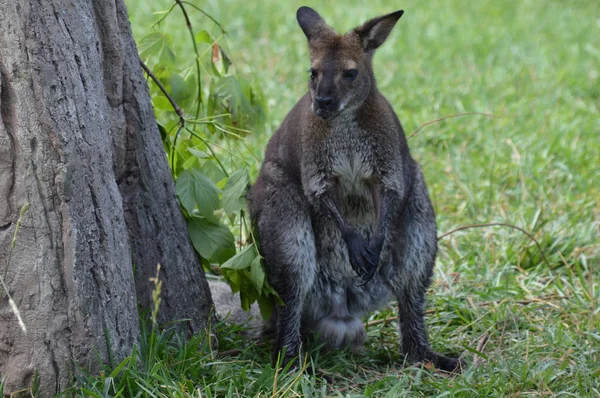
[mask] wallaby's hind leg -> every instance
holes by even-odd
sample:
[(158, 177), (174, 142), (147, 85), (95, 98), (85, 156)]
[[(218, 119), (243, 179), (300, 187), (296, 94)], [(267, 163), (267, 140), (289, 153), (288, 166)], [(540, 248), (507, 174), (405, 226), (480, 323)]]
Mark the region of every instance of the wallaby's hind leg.
[(396, 284), (396, 296), (398, 300), (401, 346), (404, 354), (413, 362), (427, 361), (433, 363), (435, 367), (447, 372), (454, 372), (460, 370), (459, 360), (436, 353), (430, 348), (424, 322), (425, 296), (431, 280), (437, 249), (437, 242), (435, 216), (421, 172), (417, 169), (413, 194), (408, 203), (402, 228), (404, 237), (401, 252), (401, 260), (402, 268), (399, 274), (400, 278)]
[(424, 299), (426, 288), (421, 291), (407, 289), (403, 294), (399, 295), (399, 314), (401, 342), (403, 352), (411, 362), (419, 362), (424, 361), (433, 363), (436, 368), (448, 372), (455, 372), (460, 371), (460, 360), (456, 358), (451, 358), (435, 352), (430, 348), (425, 328), (424, 319)]
[(300, 355), (301, 341), (300, 336), (301, 316), (306, 295), (313, 283), (316, 266), (316, 250), (308, 203), (293, 184), (278, 180), (277, 187), (261, 182), (254, 187), (249, 196), (251, 211), (257, 219), (256, 220), (262, 254), (265, 258), (269, 283), (273, 286), (285, 304), (284, 306), (277, 305), (275, 313), (275, 337), (273, 355), (274, 361), (285, 347), (285, 363)]

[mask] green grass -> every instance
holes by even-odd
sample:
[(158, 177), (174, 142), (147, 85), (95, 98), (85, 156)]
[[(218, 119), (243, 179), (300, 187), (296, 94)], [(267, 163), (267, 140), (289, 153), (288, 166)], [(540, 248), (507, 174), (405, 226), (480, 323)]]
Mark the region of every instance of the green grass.
[[(240, 355), (218, 358), (204, 337), (169, 344), (166, 333), (156, 352), (141, 353), (142, 360), (132, 360), (109, 380), (110, 368), (101, 377), (83, 377), (77, 385), (115, 393), (110, 383), (126, 387), (122, 396), (141, 395), (170, 396), (390, 396), (600, 396), (600, 114), (600, 3), (592, 1), (405, 1), (394, 5), (382, 0), (334, 5), (324, 2), (306, 1), (342, 32), (370, 18), (402, 7), (406, 12), (374, 61), (380, 90), (388, 97), (409, 135), (427, 121), (464, 112), (485, 112), (495, 117), (473, 115), (454, 118), (424, 127), (409, 142), (413, 155), (422, 165), (437, 212), (440, 234), (462, 225), (503, 221), (530, 231), (541, 244), (550, 264), (544, 263), (534, 243), (518, 231), (501, 227), (465, 230), (441, 239), (434, 284), (429, 299), (428, 325), (431, 342), (437, 351), (464, 353), (470, 364), (463, 374), (449, 379), (422, 367), (405, 367), (399, 354), (395, 321), (384, 322), (369, 326), (367, 346), (362, 351), (325, 354), (310, 345), (311, 361), (318, 375), (277, 374), (269, 364), (268, 346), (256, 346), (244, 341), (242, 334), (227, 327), (217, 328), (219, 350), (242, 348)], [(252, 150), (261, 157), (268, 138), (297, 99), (306, 91), (308, 60), (306, 41), (295, 20), (295, 9), (305, 3), (220, 0), (197, 4), (223, 24), (230, 36), (223, 40), (243, 75), (260, 82), (268, 103), (270, 127), (246, 139)], [(151, 31), (152, 12), (168, 8), (169, 1), (126, 1), (137, 40)], [(190, 51), (181, 17), (165, 21), (180, 52)], [(193, 27), (218, 33), (207, 18), (192, 12)], [(368, 322), (394, 316), (393, 307), (372, 315)]]

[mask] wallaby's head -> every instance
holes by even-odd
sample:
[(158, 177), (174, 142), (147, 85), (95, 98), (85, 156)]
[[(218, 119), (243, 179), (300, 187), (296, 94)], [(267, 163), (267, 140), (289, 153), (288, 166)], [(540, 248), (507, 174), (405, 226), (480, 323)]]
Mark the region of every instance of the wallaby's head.
[(324, 119), (330, 119), (344, 112), (351, 112), (361, 106), (375, 87), (375, 82), (371, 62), (373, 53), (386, 39), (398, 20), (402, 15), (404, 11), (399, 11), (370, 20), (343, 35), (336, 33), (321, 17), (317, 12), (308, 7), (300, 7), (297, 12), (297, 20), (308, 40), (311, 60), (309, 90), (312, 100), (312, 108), (315, 114)]

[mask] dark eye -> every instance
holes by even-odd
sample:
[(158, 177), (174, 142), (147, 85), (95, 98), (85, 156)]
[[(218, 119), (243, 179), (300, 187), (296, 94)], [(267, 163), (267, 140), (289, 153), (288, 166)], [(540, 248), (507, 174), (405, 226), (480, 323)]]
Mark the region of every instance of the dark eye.
[(349, 81), (355, 80), (358, 74), (358, 70), (354, 69), (350, 69), (343, 72), (343, 78)]
[(318, 74), (316, 70), (312, 68), (309, 69), (310, 79), (313, 80), (317, 77), (317, 73)]

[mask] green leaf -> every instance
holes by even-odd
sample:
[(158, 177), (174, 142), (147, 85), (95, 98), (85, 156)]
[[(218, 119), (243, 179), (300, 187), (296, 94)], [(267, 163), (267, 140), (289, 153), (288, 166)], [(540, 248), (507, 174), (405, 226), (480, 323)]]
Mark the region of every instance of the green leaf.
[(201, 43), (212, 44), (213, 40), (211, 36), (206, 30), (202, 30), (196, 34), (195, 39), (196, 43)]
[[(165, 41), (162, 50), (160, 54), (159, 61), (162, 65), (167, 67), (171, 67), (175, 65), (175, 54), (174, 52), (171, 48), (168, 41)], [(171, 41), (170, 38), (169, 36), (169, 41)]]
[[(185, 131), (179, 130), (179, 133), (177, 143), (177, 147), (175, 152), (176, 156), (176, 170), (178, 171), (177, 176), (185, 170), (196, 169), (200, 168), (199, 167), (199, 163), (197, 158), (190, 155), (188, 150), (194, 143), (190, 140), (186, 139), (186, 135), (187, 135)], [(173, 141), (175, 138), (175, 134), (173, 134)]]
[(266, 282), (265, 283), (263, 287), (263, 294), (265, 297), (269, 297), (280, 305), (286, 305), (272, 286)]
[(188, 225), (190, 237), (193, 245), (196, 250), (203, 258), (210, 259), (211, 261), (221, 263), (226, 261), (235, 254), (235, 250), (234, 237), (228, 228), (221, 224), (214, 224), (202, 218), (193, 216), (188, 219)]
[(243, 209), (246, 204), (245, 193), (250, 182), (248, 170), (244, 167), (230, 175), (223, 190), (223, 208), (228, 213), (235, 213)]
[(195, 148), (188, 148), (188, 151), (193, 154), (193, 155), (199, 159), (207, 159), (212, 158), (212, 156), (203, 151), (199, 150)]
[(223, 171), (218, 165), (216, 161), (211, 160), (205, 161), (201, 168), (202, 173), (208, 177), (212, 182), (218, 183), (223, 180), (226, 176)]
[(242, 280), (239, 272), (235, 270), (232, 270), (222, 269), (223, 275), (225, 279), (230, 286), (234, 294), (240, 291), (242, 283)]
[(180, 104), (184, 101), (189, 98), (194, 94), (195, 88), (190, 86), (179, 74), (173, 73), (171, 76), (171, 95), (176, 103)]
[(229, 107), (233, 113), (238, 113), (246, 111), (248, 112), (252, 112), (252, 108), (244, 94), (238, 77), (234, 76), (224, 76), (218, 80), (215, 86), (215, 95), (216, 95), (227, 102)]
[(158, 55), (160, 52), (164, 44), (165, 38), (163, 34), (155, 32), (148, 35), (142, 38), (138, 43), (140, 58), (144, 59), (152, 55)]
[(182, 158), (182, 162), (177, 162), (177, 164), (181, 166), (182, 169), (186, 170), (196, 168), (198, 167), (198, 160), (196, 157), (192, 156), (186, 156), (188, 157), (181, 156), (180, 151), (178, 151), (178, 155)]
[(261, 261), (262, 256), (256, 256), (251, 265), (251, 280), (255, 287), (258, 292), (261, 292), (264, 284), (265, 275)]
[[(211, 93), (219, 100), (219, 104), (225, 108), (231, 114), (233, 126), (252, 126), (264, 120), (264, 113), (261, 108), (260, 103), (260, 98), (254, 99), (255, 95), (251, 87), (247, 81), (239, 76), (224, 76), (218, 80), (214, 86), (214, 91)], [(235, 130), (237, 134), (240, 134), (239, 130)]]
[(247, 246), (226, 262), (220, 266), (222, 268), (236, 270), (244, 269), (250, 267), (252, 263), (257, 256), (256, 247), (252, 244)]
[(256, 292), (251, 289), (243, 289), (241, 290), (240, 291), (240, 295), (241, 307), (246, 311), (250, 311), (251, 304), (256, 301), (257, 301), (258, 297), (256, 293)]
[(118, 377), (119, 374), (124, 367), (130, 363), (131, 357), (127, 357), (118, 365), (115, 368), (109, 375), (110, 376), (107, 377), (112, 378)]
[(220, 202), (219, 197), (220, 189), (207, 177), (200, 171), (196, 169), (190, 169), (182, 172), (179, 176), (176, 182), (176, 192), (182, 204), (190, 215), (197, 206), (199, 214), (214, 223), (218, 223), (218, 218), (214, 215), (214, 211), (220, 208)]
[(160, 133), (162, 141), (168, 141), (168, 132), (166, 128), (159, 122), (157, 122), (157, 127)]
[(264, 320), (267, 321), (271, 318), (274, 306), (273, 303), (272, 299), (266, 296), (262, 295), (260, 296), (259, 296), (257, 300), (258, 302), (261, 315)]
[(170, 70), (175, 63), (175, 54), (171, 48), (173, 41), (170, 35), (154, 32), (141, 39), (139, 43), (139, 53), (141, 59), (146, 59), (152, 56), (158, 56), (158, 60), (162, 67), (169, 67)]
[(165, 96), (161, 94), (154, 97), (152, 103), (153, 101), (153, 106), (157, 109), (165, 111), (173, 111), (173, 107), (171, 103)]
[(225, 100), (229, 101), (233, 108), (239, 108), (243, 97), (242, 89), (236, 76), (226, 76), (219, 79), (215, 85), (214, 89), (214, 93), (218, 96)]
[(228, 72), (230, 67), (232, 64), (232, 62), (221, 46), (219, 46), (219, 49), (221, 54), (223, 66), (225, 73), (227, 73)]
[(161, 123), (157, 122), (157, 126), (160, 133), (164, 148), (166, 153), (169, 154), (171, 153), (171, 143), (169, 139), (169, 134), (166, 128)]

